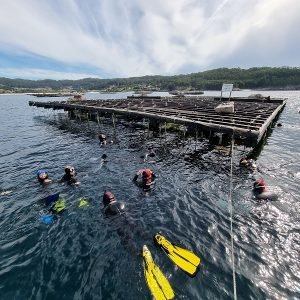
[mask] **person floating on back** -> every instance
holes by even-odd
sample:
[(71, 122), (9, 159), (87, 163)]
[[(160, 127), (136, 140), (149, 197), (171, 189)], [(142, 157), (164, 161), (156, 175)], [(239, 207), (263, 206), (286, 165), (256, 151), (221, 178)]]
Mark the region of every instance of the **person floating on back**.
[(142, 187), (144, 191), (149, 191), (154, 183), (155, 182), (155, 178), (157, 178), (157, 175), (153, 173), (150, 169), (140, 169), (136, 174), (133, 179), (134, 183), (135, 181), (136, 183), (139, 176), (140, 175), (142, 175), (142, 179), (140, 183), (139, 182), (140, 187)]
[(115, 197), (112, 192), (108, 191), (105, 191), (102, 199), (104, 207), (104, 211), (105, 215), (115, 215), (120, 214), (120, 215), (124, 212), (125, 206), (123, 203), (117, 201)]
[(66, 166), (65, 169), (65, 173), (61, 180), (61, 181), (65, 182), (70, 185), (74, 184), (77, 185), (80, 183), (77, 179), (76, 176), (77, 174), (74, 167), (70, 166)]
[(37, 173), (37, 178), (40, 183), (45, 184), (50, 183), (51, 181), (48, 177), (48, 172), (45, 170), (38, 170)]

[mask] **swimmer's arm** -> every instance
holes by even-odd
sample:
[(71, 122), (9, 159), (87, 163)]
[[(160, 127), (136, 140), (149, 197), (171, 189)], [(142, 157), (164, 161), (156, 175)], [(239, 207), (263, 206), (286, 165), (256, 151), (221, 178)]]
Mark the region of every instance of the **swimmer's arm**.
[(137, 180), (139, 175), (141, 175), (144, 170), (142, 169), (140, 169), (136, 174), (133, 179), (133, 181), (136, 181)]

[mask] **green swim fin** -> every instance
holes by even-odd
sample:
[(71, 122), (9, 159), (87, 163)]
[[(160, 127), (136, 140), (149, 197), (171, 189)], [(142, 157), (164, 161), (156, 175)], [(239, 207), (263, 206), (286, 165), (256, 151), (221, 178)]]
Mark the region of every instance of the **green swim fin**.
[(89, 204), (86, 198), (82, 197), (79, 199), (79, 203), (78, 207), (84, 207), (89, 206)]
[(158, 266), (156, 266), (154, 262), (151, 254), (149, 250), (145, 244), (143, 247), (142, 255), (144, 260), (144, 270), (145, 278), (149, 288), (150, 289), (153, 296), (156, 300), (164, 300), (173, 299), (175, 295), (169, 282), (166, 278), (161, 271)]
[(51, 210), (53, 210), (53, 211), (58, 213), (63, 211), (63, 209), (64, 211), (66, 207), (65, 202), (65, 200), (63, 196), (61, 196), (55, 203), (52, 207)]
[(158, 233), (154, 236), (154, 243), (160, 247), (167, 255), (177, 266), (191, 277), (194, 277), (197, 273), (199, 269), (200, 262), (200, 258), (192, 252), (189, 250), (183, 248), (168, 241), (165, 237)]

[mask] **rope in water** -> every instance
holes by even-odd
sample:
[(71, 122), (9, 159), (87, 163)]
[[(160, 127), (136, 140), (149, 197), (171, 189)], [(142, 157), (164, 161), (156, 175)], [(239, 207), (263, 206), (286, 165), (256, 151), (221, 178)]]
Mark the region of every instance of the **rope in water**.
[(230, 225), (231, 245), (231, 252), (232, 266), (233, 280), (233, 284), (234, 300), (236, 300), (237, 299), (236, 288), (235, 266), (234, 255), (234, 250), (233, 231), (233, 209), (232, 194), (233, 184), (232, 180), (233, 166), (233, 155), (234, 139), (234, 135), (232, 135), (231, 151), (230, 168), (230, 185), (229, 192), (228, 201), (230, 216)]

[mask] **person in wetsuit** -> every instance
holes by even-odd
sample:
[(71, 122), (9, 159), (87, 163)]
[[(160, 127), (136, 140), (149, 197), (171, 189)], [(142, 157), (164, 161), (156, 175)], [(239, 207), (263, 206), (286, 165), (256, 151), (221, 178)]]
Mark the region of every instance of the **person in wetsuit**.
[(77, 174), (74, 167), (70, 166), (66, 166), (65, 169), (65, 173), (61, 180), (62, 182), (66, 182), (67, 184), (71, 185), (73, 184), (78, 185), (79, 183), (76, 177)]
[(108, 220), (112, 221), (113, 226), (120, 238), (121, 242), (125, 248), (129, 250), (133, 255), (140, 255), (140, 246), (136, 242), (136, 235), (140, 236), (149, 240), (152, 238), (152, 234), (143, 228), (141, 228), (129, 217), (125, 211), (125, 207), (124, 203), (117, 201), (113, 193), (109, 191), (105, 191), (102, 199), (104, 207), (104, 213)]
[(48, 172), (44, 170), (38, 170), (37, 173), (37, 177), (38, 181), (42, 184), (46, 184), (51, 182), (51, 181), (48, 177)]
[(98, 136), (100, 144), (102, 145), (106, 145), (107, 141), (107, 139), (106, 135), (100, 132)]
[(155, 178), (157, 178), (157, 175), (149, 169), (140, 169), (136, 174), (133, 179), (134, 182), (137, 182), (137, 180), (140, 174), (142, 177), (142, 179), (140, 183), (138, 183), (139, 186), (143, 188), (144, 191), (149, 191), (154, 183), (155, 182)]
[(105, 215), (114, 215), (121, 214), (124, 212), (125, 206), (123, 203), (117, 201), (113, 193), (109, 191), (105, 191), (103, 197), (102, 201), (104, 206), (104, 211)]

